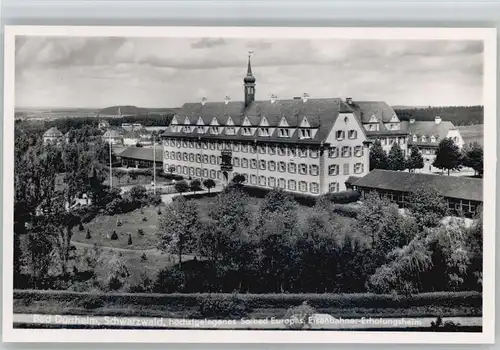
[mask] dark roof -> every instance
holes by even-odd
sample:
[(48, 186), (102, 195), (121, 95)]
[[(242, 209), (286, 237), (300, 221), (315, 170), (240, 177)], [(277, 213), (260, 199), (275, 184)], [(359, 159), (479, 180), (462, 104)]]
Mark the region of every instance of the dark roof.
[[(118, 157), (125, 158), (140, 160), (144, 160), (153, 161), (154, 156), (153, 155), (153, 148), (132, 147), (128, 147), (118, 154), (117, 155)], [(163, 162), (163, 150), (159, 147), (155, 149), (156, 157), (155, 162)]]
[(62, 137), (63, 135), (61, 131), (59, 131), (56, 127), (52, 127), (46, 131), (43, 135), (43, 136), (50, 137)]
[(349, 176), (345, 182), (345, 184), (352, 184), (361, 179), (361, 177), (353, 176)]
[(349, 105), (359, 116), (363, 123), (368, 123), (373, 114), (379, 121), (387, 123), (390, 122), (391, 118), (396, 114), (391, 106), (385, 102), (381, 101), (353, 101)]
[(483, 194), (482, 196), (483, 183), (482, 179), (459, 176), (450, 176), (403, 172), (375, 169), (353, 184), (354, 186), (368, 188), (399, 191), (404, 192), (411, 192), (421, 186), (431, 186), (437, 189), (440, 196), (452, 198), (472, 200), (482, 202)]
[(409, 126), (410, 133), (413, 135), (422, 136), (424, 135), (428, 137), (434, 136), (439, 139), (445, 138), (450, 130), (456, 129), (452, 122), (448, 121), (442, 121), (438, 124), (435, 123), (435, 121), (415, 121), (414, 123), (410, 123)]

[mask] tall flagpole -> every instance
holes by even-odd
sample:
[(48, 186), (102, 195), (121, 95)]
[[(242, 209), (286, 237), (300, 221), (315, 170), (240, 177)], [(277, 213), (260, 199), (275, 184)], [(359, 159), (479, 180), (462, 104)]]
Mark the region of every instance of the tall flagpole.
[(156, 138), (153, 134), (153, 191), (155, 195), (156, 193), (156, 157), (155, 146)]
[(110, 181), (109, 179), (110, 188), (112, 188), (112, 153), (111, 140), (111, 136), (110, 134), (108, 142), (109, 144), (109, 154), (110, 158), (109, 163), (109, 171)]

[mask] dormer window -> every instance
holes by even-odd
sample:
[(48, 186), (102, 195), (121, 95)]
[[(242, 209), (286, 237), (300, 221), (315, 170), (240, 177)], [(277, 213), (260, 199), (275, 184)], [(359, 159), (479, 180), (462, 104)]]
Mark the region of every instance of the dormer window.
[(427, 142), (427, 139), (425, 135), (423, 135), (422, 138), (422, 142)]
[(356, 139), (357, 137), (357, 131), (355, 130), (350, 130), (349, 129), (348, 134), (349, 139)]
[(191, 133), (192, 131), (191, 126), (184, 126), (183, 128), (183, 132), (186, 133)]
[(339, 130), (337, 131), (336, 132), (336, 139), (339, 140), (343, 140), (345, 137), (345, 131)]
[(235, 127), (226, 127), (226, 135), (235, 135), (236, 132)]
[(244, 136), (250, 136), (252, 135), (251, 128), (247, 127), (243, 127), (242, 130), (241, 134)]
[(310, 139), (311, 137), (311, 130), (309, 129), (301, 129), (300, 132), (300, 138), (303, 139)]
[(434, 143), (436, 142), (436, 137), (435, 136), (431, 136), (431, 142)]
[(413, 142), (417, 142), (418, 140), (418, 139), (417, 135), (413, 135)]
[(270, 136), (269, 129), (270, 128), (260, 128), (259, 131), (259, 136), (267, 137)]
[(282, 129), (284, 128), (280, 129), (279, 130), (279, 136), (282, 137), (289, 137), (290, 134), (288, 129)]
[(214, 135), (218, 135), (219, 133), (218, 127), (212, 126), (209, 130), (210, 134)]

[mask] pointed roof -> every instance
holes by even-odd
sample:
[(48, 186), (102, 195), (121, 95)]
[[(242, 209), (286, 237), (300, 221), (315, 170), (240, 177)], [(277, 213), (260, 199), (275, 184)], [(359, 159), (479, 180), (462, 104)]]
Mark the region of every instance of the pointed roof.
[(249, 53), (248, 60), (247, 74), (244, 79), (244, 83), (255, 83), (256, 80), (254, 76), (253, 75), (252, 71), (251, 66), (250, 54)]
[(60, 131), (55, 127), (53, 127), (49, 129), (44, 133), (44, 136), (49, 137), (62, 137), (63, 135), (61, 131)]

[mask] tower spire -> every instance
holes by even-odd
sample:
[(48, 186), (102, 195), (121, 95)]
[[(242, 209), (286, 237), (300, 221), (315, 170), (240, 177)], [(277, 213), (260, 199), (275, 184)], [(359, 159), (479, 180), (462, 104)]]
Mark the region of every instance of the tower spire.
[(255, 83), (256, 79), (253, 75), (251, 65), (251, 55), (254, 51), (249, 51), (248, 56), (248, 62), (247, 73), (245, 77), (244, 78), (244, 88), (245, 102), (245, 106), (247, 106), (255, 100)]
[(254, 51), (249, 51), (248, 56), (248, 61), (247, 76), (253, 76), (252, 70), (251, 67), (251, 55), (253, 52)]

